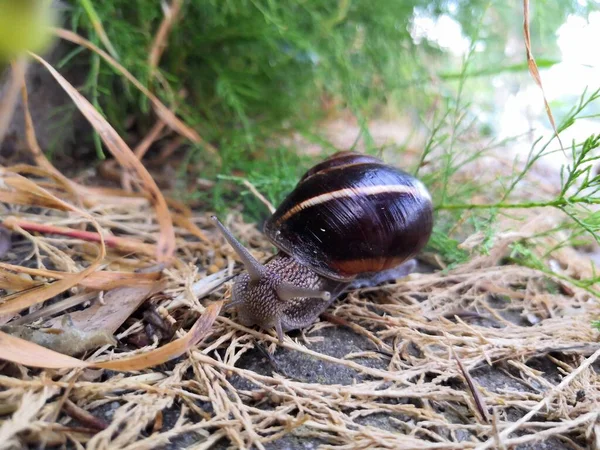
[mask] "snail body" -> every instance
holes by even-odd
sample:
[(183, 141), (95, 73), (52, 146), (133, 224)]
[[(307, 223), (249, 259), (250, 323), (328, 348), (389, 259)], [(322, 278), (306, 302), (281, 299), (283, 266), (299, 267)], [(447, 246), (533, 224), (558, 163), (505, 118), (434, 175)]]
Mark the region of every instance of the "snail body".
[(354, 286), (372, 285), (406, 276), (414, 269), (415, 263), (412, 259), (426, 244), (431, 234), (433, 223), (433, 212), (431, 198), (426, 188), (418, 179), (371, 156), (350, 152), (339, 152), (310, 169), (300, 180), (296, 187), (265, 223), (264, 231), (267, 237), (279, 250), (278, 254), (264, 265), (255, 260), (218, 220), (214, 219), (222, 233), (241, 258), (247, 270), (236, 279), (233, 289), (231, 306), (237, 307), (239, 322), (248, 326), (256, 324), (266, 329), (275, 328), (281, 342), (284, 332), (308, 326), (345, 290)]

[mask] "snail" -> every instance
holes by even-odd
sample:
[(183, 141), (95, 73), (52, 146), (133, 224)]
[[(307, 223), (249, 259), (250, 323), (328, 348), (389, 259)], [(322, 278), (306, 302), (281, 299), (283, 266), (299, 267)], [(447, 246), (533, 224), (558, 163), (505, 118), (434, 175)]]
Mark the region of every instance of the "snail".
[(426, 244), (431, 234), (433, 225), (433, 212), (431, 196), (422, 182), (405, 172), (386, 164), (378, 158), (353, 152), (338, 152), (307, 171), (297, 185), (265, 223), (264, 234), (280, 251), (263, 266), (249, 252), (214, 215), (212, 220), (244, 264), (246, 271), (236, 278), (232, 291), (232, 299), (228, 306), (237, 308), (239, 322), (247, 326), (258, 325), (264, 329), (275, 328), (279, 341), (283, 341), (284, 332), (306, 327), (313, 323), (335, 299), (347, 289), (359, 286), (372, 286), (408, 275), (416, 265), (414, 257)]

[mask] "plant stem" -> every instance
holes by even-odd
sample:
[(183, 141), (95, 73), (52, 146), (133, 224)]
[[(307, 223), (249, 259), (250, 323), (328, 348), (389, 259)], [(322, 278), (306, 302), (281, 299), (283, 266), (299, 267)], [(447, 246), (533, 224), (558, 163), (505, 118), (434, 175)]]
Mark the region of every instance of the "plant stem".
[[(14, 217), (10, 217), (1, 222), (0, 224), (11, 230), (20, 228), (26, 231), (47, 234), (64, 236), (90, 242), (100, 242), (100, 235), (95, 232), (91, 232), (64, 227), (60, 227), (48, 224), (43, 224), (19, 219)], [(128, 253), (132, 252), (153, 255), (156, 251), (153, 245), (141, 242), (137, 240), (109, 235), (105, 235), (104, 240), (106, 246), (112, 248)]]
[(443, 204), (435, 207), (436, 210), (464, 210), (487, 209), (494, 209), (498, 208), (507, 209), (523, 209), (539, 207), (551, 207), (562, 208), (571, 204), (575, 204), (579, 203), (586, 204), (600, 204), (600, 198), (578, 197), (573, 197), (565, 198), (563, 197), (548, 201), (539, 201), (516, 203), (509, 203), (501, 202), (490, 204)]

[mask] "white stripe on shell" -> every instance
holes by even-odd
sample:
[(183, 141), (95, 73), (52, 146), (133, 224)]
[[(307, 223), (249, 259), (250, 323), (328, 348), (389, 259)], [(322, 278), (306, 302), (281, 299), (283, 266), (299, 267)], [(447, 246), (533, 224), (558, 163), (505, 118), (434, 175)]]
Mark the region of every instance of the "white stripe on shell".
[(416, 186), (398, 185), (387, 185), (365, 186), (358, 188), (346, 188), (319, 195), (308, 199), (296, 205), (285, 213), (277, 222), (282, 222), (295, 214), (307, 208), (337, 199), (350, 198), (363, 195), (364, 196), (375, 195), (389, 193), (405, 193), (423, 197), (430, 201), (431, 197), (423, 184), (417, 181)]

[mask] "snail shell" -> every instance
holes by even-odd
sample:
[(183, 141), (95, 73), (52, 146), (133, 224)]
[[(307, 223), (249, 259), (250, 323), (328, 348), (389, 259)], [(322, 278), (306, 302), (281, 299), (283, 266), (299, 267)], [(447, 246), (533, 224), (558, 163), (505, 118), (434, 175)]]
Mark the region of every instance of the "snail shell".
[(335, 280), (348, 281), (372, 272), (379, 272), (397, 266), (419, 252), (429, 239), (433, 224), (433, 215), (431, 198), (426, 188), (418, 179), (371, 156), (343, 152), (335, 155), (309, 170), (294, 189), (265, 224), (265, 234), (274, 245), (321, 275)]

